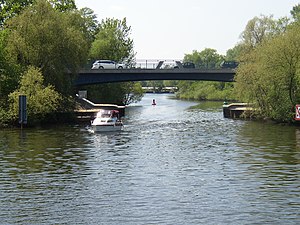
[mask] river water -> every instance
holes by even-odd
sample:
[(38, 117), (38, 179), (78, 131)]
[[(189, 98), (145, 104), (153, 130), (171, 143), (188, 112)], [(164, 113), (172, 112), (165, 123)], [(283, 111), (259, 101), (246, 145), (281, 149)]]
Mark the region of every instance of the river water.
[[(300, 224), (300, 128), (248, 121), (233, 120), (223, 118), (221, 103), (197, 103), (172, 99), (166, 94), (159, 95), (147, 94), (142, 101), (126, 109), (125, 128), (123, 132), (100, 134), (92, 134), (83, 126), (63, 126), (47, 128), (16, 130), (0, 130), (0, 224), (103, 224), (108, 225), (137, 224)], [(150, 105), (155, 97), (157, 106)]]

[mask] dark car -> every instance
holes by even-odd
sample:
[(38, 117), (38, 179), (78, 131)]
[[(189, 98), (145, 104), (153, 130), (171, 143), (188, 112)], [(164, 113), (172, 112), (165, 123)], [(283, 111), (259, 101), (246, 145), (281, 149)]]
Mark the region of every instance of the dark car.
[(234, 68), (238, 67), (239, 63), (235, 61), (224, 61), (220, 64), (221, 68), (226, 69), (226, 68), (231, 69), (236, 69)]
[(195, 68), (195, 64), (191, 62), (186, 62), (182, 63), (179, 61), (175, 61), (176, 65), (174, 68), (187, 68), (194, 69)]
[(181, 65), (183, 65), (183, 68), (195, 68), (195, 64), (191, 62), (185, 62)]

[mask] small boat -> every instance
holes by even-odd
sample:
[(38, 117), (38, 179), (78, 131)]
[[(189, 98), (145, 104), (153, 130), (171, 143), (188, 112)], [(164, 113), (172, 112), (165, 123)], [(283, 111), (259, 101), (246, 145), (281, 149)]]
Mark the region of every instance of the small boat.
[(92, 130), (95, 132), (104, 132), (119, 131), (123, 129), (123, 124), (121, 120), (120, 119), (120, 115), (118, 110), (110, 110), (100, 109), (97, 113), (95, 119), (91, 122)]

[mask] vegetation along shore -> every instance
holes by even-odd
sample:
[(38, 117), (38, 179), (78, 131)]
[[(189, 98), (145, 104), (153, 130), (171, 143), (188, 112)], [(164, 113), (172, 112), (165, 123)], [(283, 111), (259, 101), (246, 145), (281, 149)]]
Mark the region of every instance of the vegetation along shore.
[[(76, 101), (77, 88), (73, 86), (76, 72), (97, 59), (108, 59), (124, 63), (129, 66), (134, 66), (135, 60), (134, 42), (131, 36), (131, 28), (127, 23), (126, 18), (122, 19), (107, 18), (99, 22), (93, 10), (89, 8), (77, 9), (74, 0), (61, 1), (57, 0), (22, 0), (1, 2), (0, 17), (0, 127), (13, 126), (18, 118), (18, 95), (27, 95), (27, 110), (29, 127), (49, 121), (58, 121), (58, 114), (66, 115), (64, 120), (69, 120), (77, 106)], [(125, 105), (141, 100), (143, 96), (143, 86), (161, 87), (165, 86), (178, 88), (176, 95), (180, 99), (236, 101), (248, 103), (255, 107), (254, 113), (256, 118), (268, 118), (275, 121), (293, 123), (295, 114), (295, 106), (300, 100), (300, 3), (291, 9), (289, 17), (276, 19), (272, 16), (261, 15), (252, 19), (247, 23), (238, 43), (224, 55), (218, 54), (216, 50), (209, 48), (185, 54), (183, 62), (191, 62), (195, 64), (195, 68), (218, 69), (223, 61), (234, 61), (239, 63), (236, 72), (235, 82), (229, 83), (198, 81), (163, 81), (129, 82), (97, 85), (81, 87), (88, 92), (88, 97), (92, 102)], [(71, 74), (64, 71), (71, 71)]]

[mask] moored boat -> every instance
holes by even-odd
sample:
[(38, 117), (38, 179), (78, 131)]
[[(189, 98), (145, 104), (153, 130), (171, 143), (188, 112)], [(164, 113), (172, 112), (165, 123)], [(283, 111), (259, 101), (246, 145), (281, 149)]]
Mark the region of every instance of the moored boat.
[(112, 110), (100, 109), (97, 113), (95, 119), (92, 121), (91, 125), (94, 132), (104, 132), (119, 131), (123, 129), (123, 123), (120, 118), (120, 115), (118, 110)]

